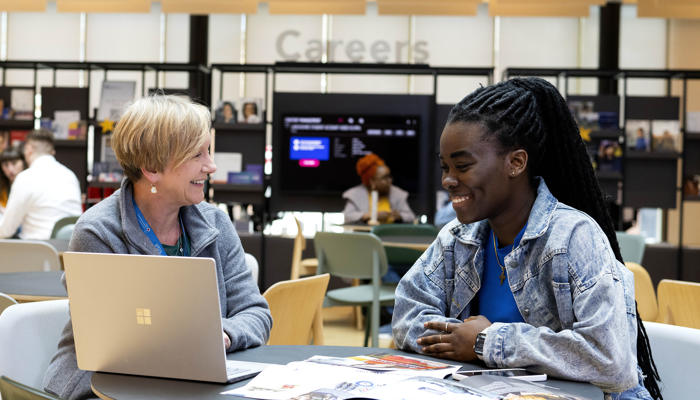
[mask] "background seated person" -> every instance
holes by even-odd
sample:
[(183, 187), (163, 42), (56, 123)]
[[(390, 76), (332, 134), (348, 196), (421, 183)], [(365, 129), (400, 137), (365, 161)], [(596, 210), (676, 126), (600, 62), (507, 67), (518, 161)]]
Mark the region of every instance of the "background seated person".
[(476, 90), (452, 108), (439, 142), (443, 187), (449, 192), (458, 220), (447, 224), (434, 242), (398, 284), (392, 324), (394, 339), (399, 348), (459, 361), (481, 360), (489, 367), (523, 367), (558, 378), (590, 382), (600, 387), (612, 399), (651, 399), (646, 388), (658, 398), (659, 393), (648, 343), (635, 308), (633, 275), (623, 264), (613, 225), (605, 206), (587, 151), (564, 99), (550, 82), (537, 78), (511, 80)]
[(6, 207), (11, 186), (19, 172), (23, 171), (26, 167), (22, 152), (19, 146), (15, 147), (8, 147), (0, 153), (0, 216), (3, 214)]
[[(205, 202), (203, 188), (207, 175), (217, 170), (209, 153), (210, 141), (210, 112), (204, 107), (177, 96), (155, 96), (141, 99), (129, 106), (116, 126), (111, 143), (116, 156), (126, 175), (119, 190), (88, 210), (77, 222), (69, 247), (71, 251), (128, 254), (209, 257), (216, 261), (223, 330), (222, 341), (228, 352), (266, 344), (272, 324), (269, 309), (245, 263), (243, 249), (228, 214)], [(94, 397), (90, 385), (92, 373), (77, 369), (72, 323), (68, 321), (44, 378), (44, 389), (66, 399)]]
[(12, 237), (21, 225), (19, 238), (43, 240), (49, 239), (56, 221), (64, 217), (80, 215), (82, 211), (81, 189), (77, 178), (73, 172), (55, 159), (54, 154), (53, 134), (45, 129), (31, 131), (28, 135), (23, 150), (25, 159), (28, 164), (29, 168), (17, 174), (10, 191), (5, 212), (0, 220), (0, 238)]
[(408, 196), (407, 192), (393, 185), (390, 169), (385, 164), (383, 160), (375, 154), (371, 153), (359, 159), (356, 164), (356, 170), (363, 183), (345, 191), (341, 196), (347, 201), (343, 212), (346, 224), (360, 222), (367, 223), (371, 217), (370, 209), (371, 191), (375, 189), (378, 193), (377, 218), (380, 223), (397, 223), (401, 222), (412, 223), (416, 217), (407, 202)]

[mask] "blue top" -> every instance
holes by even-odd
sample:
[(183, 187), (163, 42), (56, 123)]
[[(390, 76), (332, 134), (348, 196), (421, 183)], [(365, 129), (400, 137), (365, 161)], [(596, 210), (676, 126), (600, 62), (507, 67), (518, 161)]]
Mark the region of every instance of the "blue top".
[[(491, 230), (484, 251), (484, 268), (481, 287), (477, 294), (478, 298), (478, 305), (477, 314), (484, 315), (490, 322), (501, 322), (505, 323), (518, 322), (524, 322), (516, 303), (508, 281), (506, 271), (506, 277), (502, 284), (500, 277), (502, 270), (498, 263), (505, 266), (505, 257), (519, 244), (527, 226), (527, 222), (514, 240), (513, 244), (503, 247), (498, 247), (498, 251), (495, 250), (498, 245), (498, 240)], [(496, 258), (496, 252), (498, 257), (498, 262)]]

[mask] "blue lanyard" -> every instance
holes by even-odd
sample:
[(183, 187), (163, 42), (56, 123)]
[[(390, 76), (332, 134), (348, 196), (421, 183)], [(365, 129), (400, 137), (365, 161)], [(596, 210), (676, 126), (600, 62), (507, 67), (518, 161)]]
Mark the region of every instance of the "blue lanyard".
[[(132, 196), (132, 201), (139, 226), (149, 239), (154, 246), (159, 250), (161, 255), (168, 256), (159, 240), (153, 231), (137, 205), (134, 198)], [(183, 248), (184, 256), (189, 256), (189, 249), (187, 236), (186, 236), (183, 223), (182, 222), (181, 216), (179, 216), (180, 227), (182, 232), (183, 238)]]

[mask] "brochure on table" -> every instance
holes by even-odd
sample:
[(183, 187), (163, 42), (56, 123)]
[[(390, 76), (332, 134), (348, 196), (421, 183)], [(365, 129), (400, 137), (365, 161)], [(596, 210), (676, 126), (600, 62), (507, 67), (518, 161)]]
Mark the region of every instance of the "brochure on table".
[(469, 377), (459, 381), (444, 379), (461, 367), (397, 354), (380, 353), (350, 357), (314, 356), (304, 361), (292, 362), (286, 365), (272, 365), (266, 368), (245, 386), (224, 392), (222, 394), (269, 400), (291, 399), (296, 400), (310, 400), (314, 399), (341, 400), (357, 398), (391, 400), (449, 400), (453, 399), (474, 400), (518, 400), (531, 399), (590, 400), (563, 392), (556, 387), (499, 376), (485, 375)]
[[(343, 399), (360, 397), (367, 398), (387, 398), (383, 393), (388, 386), (399, 385), (403, 388), (403, 383), (398, 383), (409, 379), (422, 378), (440, 380), (458, 370), (461, 366), (429, 361), (411, 357), (388, 354), (375, 354), (348, 358), (315, 356), (303, 361), (293, 362), (283, 366), (270, 366), (243, 387), (224, 392), (222, 393), (260, 399), (267, 399), (271, 400), (317, 398), (311, 394), (327, 393), (329, 398)], [(393, 392), (397, 394), (404, 391), (394, 386)], [(379, 397), (375, 397), (374, 392), (381, 389)], [(415, 386), (423, 383), (413, 382)], [(485, 397), (481, 396), (476, 398), (481, 399)]]

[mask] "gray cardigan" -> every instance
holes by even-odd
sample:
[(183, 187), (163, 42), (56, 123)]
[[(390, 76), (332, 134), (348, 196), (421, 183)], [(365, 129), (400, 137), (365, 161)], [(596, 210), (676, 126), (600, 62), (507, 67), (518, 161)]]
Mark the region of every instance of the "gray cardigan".
[[(364, 185), (360, 184), (345, 191), (341, 196), (347, 201), (344, 210), (344, 220), (346, 224), (360, 221), (363, 214), (369, 211), (369, 191)], [(389, 200), (392, 210), (399, 211), (403, 223), (413, 223), (415, 216), (407, 201), (409, 193), (404, 190), (392, 185), (389, 192)]]
[[(191, 243), (191, 254), (195, 257), (212, 257), (216, 262), (223, 329), (231, 339), (232, 344), (229, 351), (233, 351), (266, 344), (273, 321), (267, 303), (261, 295), (245, 263), (243, 248), (230, 220), (226, 214), (209, 204), (203, 202), (199, 204), (182, 208), (182, 219)], [(120, 190), (86, 211), (76, 225), (69, 247), (71, 251), (128, 254), (159, 255), (159, 250), (150, 241), (138, 225), (133, 206), (133, 185), (125, 178)], [(77, 366), (71, 320), (64, 329), (58, 344), (58, 350), (52, 359), (44, 378), (43, 385), (47, 391), (67, 399), (94, 397), (90, 387), (91, 372), (79, 370)]]

